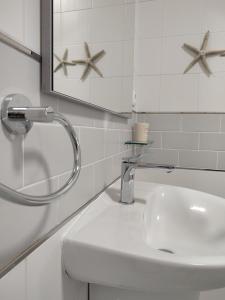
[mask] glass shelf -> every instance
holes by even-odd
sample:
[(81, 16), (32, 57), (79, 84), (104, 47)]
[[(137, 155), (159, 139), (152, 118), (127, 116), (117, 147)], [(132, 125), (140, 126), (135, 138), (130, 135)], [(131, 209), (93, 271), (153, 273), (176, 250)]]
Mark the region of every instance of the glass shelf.
[(143, 146), (151, 144), (148, 142), (142, 142), (132, 141), (129, 141), (125, 142), (125, 145), (138, 145)]

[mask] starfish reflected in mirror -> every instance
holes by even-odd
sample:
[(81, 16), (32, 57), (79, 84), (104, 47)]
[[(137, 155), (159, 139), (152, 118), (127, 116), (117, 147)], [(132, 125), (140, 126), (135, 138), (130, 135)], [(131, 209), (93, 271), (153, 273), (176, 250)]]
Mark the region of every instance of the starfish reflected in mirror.
[(185, 43), (183, 46), (184, 50), (185, 50), (194, 57), (192, 61), (185, 70), (184, 73), (186, 73), (192, 69), (198, 62), (209, 77), (212, 73), (208, 64), (207, 59), (207, 58), (215, 56), (225, 56), (225, 50), (215, 50), (207, 51), (208, 42), (210, 34), (209, 30), (205, 35), (201, 46), (200, 49), (198, 49), (190, 45)]
[(58, 62), (59, 62), (57, 66), (55, 67), (54, 72), (56, 72), (60, 69), (62, 68), (65, 76), (69, 75), (68, 74), (67, 70), (67, 66), (74, 66), (75, 64), (75, 63), (68, 61), (68, 49), (66, 49), (63, 55), (63, 58), (62, 59), (58, 56), (55, 54), (54, 55)]
[(96, 63), (107, 53), (103, 50), (101, 51), (92, 56), (90, 52), (90, 50), (88, 45), (85, 41), (85, 53), (87, 58), (85, 59), (75, 60), (71, 61), (75, 64), (79, 64), (84, 65), (86, 66), (82, 76), (81, 79), (81, 80), (85, 80), (89, 74), (92, 68), (100, 77), (103, 77), (103, 75), (99, 69), (97, 68)]

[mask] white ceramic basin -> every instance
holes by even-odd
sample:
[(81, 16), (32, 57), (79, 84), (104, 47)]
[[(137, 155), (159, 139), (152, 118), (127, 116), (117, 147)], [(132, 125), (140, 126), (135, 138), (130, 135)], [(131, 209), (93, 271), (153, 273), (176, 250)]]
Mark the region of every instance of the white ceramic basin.
[(200, 291), (225, 287), (225, 199), (208, 194), (184, 188), (140, 182), (135, 183), (135, 205), (123, 205), (118, 203), (119, 195), (119, 183), (115, 184), (84, 210), (63, 240), (63, 263), (71, 277), (83, 281), (116, 287), (146, 291)]

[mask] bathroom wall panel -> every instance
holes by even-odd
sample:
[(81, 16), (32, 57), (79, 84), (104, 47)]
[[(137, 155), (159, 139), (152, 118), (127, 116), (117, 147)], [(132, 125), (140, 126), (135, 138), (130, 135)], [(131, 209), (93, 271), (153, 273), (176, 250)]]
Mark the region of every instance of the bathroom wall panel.
[[(36, 241), (54, 227), (58, 222), (58, 210), (59, 200), (57, 200), (52, 204), (48, 206), (32, 207), (28, 207), (9, 202), (2, 197), (1, 196), (0, 213), (0, 234), (1, 240), (0, 257), (1, 267), (12, 259), (17, 254), (21, 252), (26, 248), (34, 241)], [(56, 178), (34, 184), (20, 190), (24, 193), (39, 195), (54, 191), (58, 185), (58, 179)]]
[(26, 185), (52, 177), (63, 173), (70, 170), (72, 165), (73, 159), (72, 147), (69, 138), (62, 127), (57, 125), (47, 124), (35, 124), (33, 127), (31, 132), (25, 137), (24, 146), (24, 184)]
[[(130, 125), (125, 119), (78, 104), (72, 103), (45, 95), (40, 92), (40, 64), (28, 57), (3, 44), (0, 44), (1, 62), (0, 79), (0, 96), (2, 101), (3, 97), (9, 93), (21, 93), (27, 96), (34, 106), (43, 106), (50, 105), (57, 111), (63, 114), (71, 121), (80, 137), (85, 159), (79, 180), (72, 190), (64, 197), (55, 201), (53, 205), (46, 207), (30, 208), (13, 204), (1, 199), (0, 237), (4, 244), (0, 249), (0, 270), (12, 259), (62, 221), (73, 213), (119, 176), (120, 172), (120, 158), (129, 152), (129, 148), (121, 145), (126, 139), (130, 139), (131, 134)], [(62, 185), (69, 174), (72, 164), (71, 147), (65, 134), (60, 126), (49, 124), (34, 125), (30, 133), (24, 138), (24, 142), (8, 138), (3, 131), (0, 135), (1, 147), (1, 165), (0, 176), (1, 182), (17, 187), (28, 193), (42, 194), (54, 190), (58, 185)], [(40, 49), (40, 0), (24, 1), (11, 0), (6, 4), (3, 0), (0, 4), (0, 11), (5, 14), (0, 23), (0, 30), (5, 30), (26, 45), (37, 51)], [(29, 290), (29, 300), (36, 298), (35, 290), (46, 285), (43, 274), (46, 270), (44, 262), (42, 270), (41, 264), (36, 279), (29, 282), (33, 288)], [(7, 300), (7, 292), (10, 300), (16, 297), (11, 297), (12, 289), (5, 282), (13, 270), (0, 280), (0, 296), (2, 291), (6, 296), (1, 298)], [(34, 263), (29, 268), (29, 278), (36, 268)], [(74, 297), (79, 296), (79, 288), (75, 287)], [(75, 1), (77, 5), (89, 4), (83, 1)], [(121, 72), (128, 73), (124, 64), (121, 68)], [(105, 146), (108, 138), (110, 139), (110, 148)], [(38, 290), (36, 295), (40, 295), (44, 291)], [(100, 173), (98, 180), (93, 177)], [(17, 14), (15, 18), (12, 18), (13, 12)], [(23, 300), (27, 300), (25, 296), (21, 296)], [(89, 136), (84, 136), (87, 131)], [(125, 55), (122, 48), (122, 56)], [(19, 291), (16, 299), (19, 299)], [(35, 282), (38, 278), (37, 286)], [(65, 300), (62, 295), (61, 299)]]
[(0, 299), (9, 300), (15, 299), (20, 300), (27, 300), (26, 293), (26, 265), (24, 260), (23, 262), (18, 265), (9, 273), (2, 279), (0, 281)]
[(72, 220), (42, 245), (27, 257), (25, 261), (26, 267), (26, 289), (27, 297), (22, 300), (73, 300), (87, 300), (87, 284), (72, 280), (65, 274), (61, 261), (62, 253), (62, 247), (61, 247), (63, 236), (69, 229), (72, 224), (73, 224), (74, 220)]
[[(171, 114), (136, 114), (136, 120), (149, 123), (150, 128), (149, 133), (149, 139), (151, 143), (144, 151), (145, 153), (145, 157), (148, 161), (167, 162), (173, 163), (179, 166), (217, 169), (224, 170), (225, 166), (224, 162), (225, 152), (224, 134), (225, 130), (224, 123), (224, 114)], [(173, 156), (171, 152), (177, 153), (177, 161)]]
[[(225, 8), (222, 0), (213, 1), (211, 0), (173, 0), (169, 1), (159, 0), (153, 1), (138, 1), (136, 12), (135, 65), (135, 86), (137, 101), (136, 108), (138, 112), (185, 112), (189, 111), (194, 112), (225, 112), (224, 100), (225, 94), (224, 80), (225, 66), (225, 60), (219, 56), (209, 59), (209, 64), (213, 75), (208, 78), (197, 63), (185, 76), (183, 73), (185, 69), (191, 61), (191, 57), (182, 47), (185, 42), (199, 48), (205, 33), (210, 29), (210, 37), (208, 45), (208, 49), (224, 49), (225, 45), (224, 40), (225, 31), (224, 20)], [(160, 77), (160, 85), (156, 86), (152, 84), (152, 75)], [(140, 90), (140, 83), (142, 79), (145, 75), (145, 87)], [(145, 53), (148, 48), (150, 50)]]
[[(63, 220), (69, 216), (81, 207), (89, 200), (93, 197), (94, 193), (94, 167), (95, 166), (92, 165), (85, 167), (82, 168), (79, 178), (75, 186), (71, 188), (71, 189), (68, 193), (61, 197), (59, 201), (59, 207), (58, 214), (59, 222), (63, 221)], [(65, 180), (67, 180), (71, 173), (67, 173), (62, 175), (59, 178), (59, 184), (61, 187)]]

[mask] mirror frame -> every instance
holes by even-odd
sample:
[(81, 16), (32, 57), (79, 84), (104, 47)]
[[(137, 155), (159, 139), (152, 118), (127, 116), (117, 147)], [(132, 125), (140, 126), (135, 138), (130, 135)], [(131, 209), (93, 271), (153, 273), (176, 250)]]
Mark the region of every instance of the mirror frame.
[(42, 91), (47, 94), (75, 103), (81, 104), (99, 110), (113, 114), (126, 119), (131, 118), (127, 115), (132, 114), (132, 103), (131, 106), (131, 111), (126, 113), (121, 113), (113, 111), (77, 98), (69, 96), (53, 90), (53, 72), (52, 74), (53, 66), (53, 10), (53, 0), (41, 0), (41, 44), (42, 62), (41, 79), (41, 83)]

